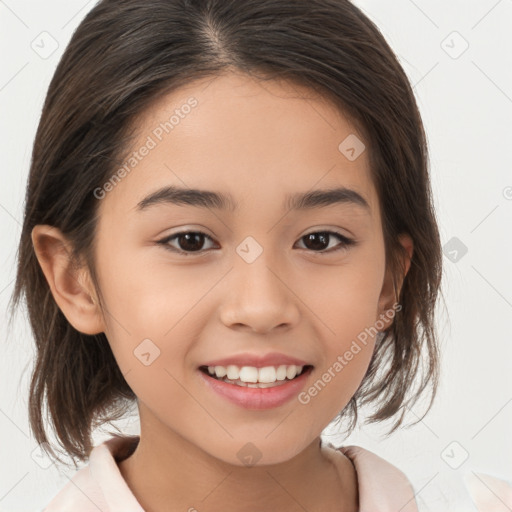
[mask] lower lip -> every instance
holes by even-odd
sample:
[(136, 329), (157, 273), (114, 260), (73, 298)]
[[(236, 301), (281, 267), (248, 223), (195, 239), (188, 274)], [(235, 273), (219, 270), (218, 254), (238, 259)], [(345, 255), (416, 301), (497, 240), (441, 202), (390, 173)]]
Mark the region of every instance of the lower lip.
[(273, 387), (265, 388), (255, 388), (245, 387), (227, 383), (223, 381), (211, 377), (202, 371), (198, 370), (202, 377), (210, 388), (217, 393), (232, 402), (242, 407), (249, 409), (265, 409), (274, 408), (282, 405), (298, 395), (304, 385), (307, 378), (312, 370), (311, 366), (298, 377), (284, 384)]

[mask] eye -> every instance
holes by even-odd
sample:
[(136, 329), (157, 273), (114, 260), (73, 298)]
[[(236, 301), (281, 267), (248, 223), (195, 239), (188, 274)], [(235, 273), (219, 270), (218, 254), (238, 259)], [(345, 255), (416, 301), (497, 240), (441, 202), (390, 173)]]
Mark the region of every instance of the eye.
[[(300, 238), (300, 241), (305, 240), (306, 249), (311, 249), (311, 251), (321, 254), (326, 253), (330, 253), (348, 248), (348, 247), (357, 243), (355, 240), (348, 238), (340, 233), (333, 231), (319, 231), (307, 234)], [(203, 247), (206, 240), (213, 242), (213, 239), (208, 235), (202, 232), (196, 231), (186, 231), (177, 233), (156, 242), (162, 245), (168, 250), (188, 256), (192, 253), (196, 252), (200, 253), (204, 252)], [(333, 235), (341, 242), (338, 246), (332, 249), (329, 242)], [(176, 242), (178, 247), (172, 246), (170, 242)]]
[[(185, 231), (169, 236), (157, 242), (163, 245), (166, 249), (188, 256), (190, 252), (200, 252), (206, 238), (207, 240), (213, 241), (211, 237), (202, 232), (190, 231)], [(171, 246), (169, 243), (175, 239), (180, 247), (176, 248)]]
[[(322, 254), (325, 253), (330, 253), (341, 250), (346, 249), (350, 246), (356, 244), (356, 241), (348, 238), (340, 233), (333, 231), (321, 231), (309, 233), (300, 238), (300, 241), (305, 240), (306, 248), (311, 249), (315, 252)], [(329, 249), (329, 241), (333, 235), (341, 241), (341, 243), (333, 249)]]

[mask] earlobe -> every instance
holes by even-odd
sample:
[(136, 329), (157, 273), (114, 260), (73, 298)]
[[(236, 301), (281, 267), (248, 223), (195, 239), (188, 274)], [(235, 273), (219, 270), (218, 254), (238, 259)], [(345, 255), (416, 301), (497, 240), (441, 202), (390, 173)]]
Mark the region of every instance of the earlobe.
[(47, 281), (55, 301), (64, 315), (73, 327), (80, 332), (91, 335), (104, 332), (104, 325), (100, 309), (94, 297), (94, 291), (87, 285), (90, 281), (86, 267), (76, 268), (71, 262), (71, 245), (59, 229), (48, 225), (37, 225), (32, 229), (31, 237), (36, 256)]

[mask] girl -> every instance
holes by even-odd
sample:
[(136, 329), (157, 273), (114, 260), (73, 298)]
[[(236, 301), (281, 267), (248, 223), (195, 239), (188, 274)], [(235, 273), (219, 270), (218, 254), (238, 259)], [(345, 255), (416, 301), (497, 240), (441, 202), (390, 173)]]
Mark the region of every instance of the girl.
[[(425, 134), (411, 87), (398, 61), (376, 26), (347, 0), (101, 0), (74, 33), (51, 82), (35, 140), (27, 191), (13, 308), (25, 294), (38, 353), (30, 387), (30, 425), (37, 441), (57, 461), (42, 415), (45, 406), (63, 452), (87, 463), (53, 499), (45, 511), (254, 511), (416, 511), (413, 486), (399, 469), (363, 447), (323, 445), (320, 435), (332, 419), (349, 420), (348, 433), (356, 426), (359, 405), (374, 404), (370, 422), (397, 419), (390, 433), (400, 427), (405, 412), (430, 385), (434, 399), (438, 378), (438, 343), (433, 316), (441, 279), (441, 247), (430, 190)], [(121, 417), (133, 403), (139, 408), (140, 436), (115, 435), (94, 448), (91, 438), (94, 428)]]

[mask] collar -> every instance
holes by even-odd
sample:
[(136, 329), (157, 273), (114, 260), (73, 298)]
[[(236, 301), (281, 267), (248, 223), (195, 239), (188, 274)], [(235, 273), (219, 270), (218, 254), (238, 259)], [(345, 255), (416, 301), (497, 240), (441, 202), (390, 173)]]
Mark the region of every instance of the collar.
[(91, 452), (89, 459), (89, 468), (91, 476), (100, 488), (103, 494), (104, 499), (108, 507), (109, 512), (145, 512), (129, 488), (120, 471), (117, 462), (129, 456), (139, 442), (139, 436), (115, 436), (95, 447)]
[(405, 474), (395, 466), (371, 451), (359, 446), (352, 445), (335, 448), (331, 443), (327, 443), (326, 447), (335, 451), (339, 451), (349, 458), (355, 467), (358, 481), (359, 501), (359, 512), (418, 512), (414, 489)]
[[(402, 471), (376, 454), (361, 447), (353, 445), (336, 448), (330, 443), (325, 446), (332, 450), (341, 452), (350, 459), (356, 470), (358, 482), (359, 504), (359, 512), (418, 512), (414, 491), (408, 479)], [(117, 463), (130, 455), (135, 449), (139, 441), (140, 436), (120, 436), (116, 435), (94, 448), (91, 452), (89, 460), (90, 474), (102, 491), (109, 512), (145, 512), (138, 502), (122, 476)]]

